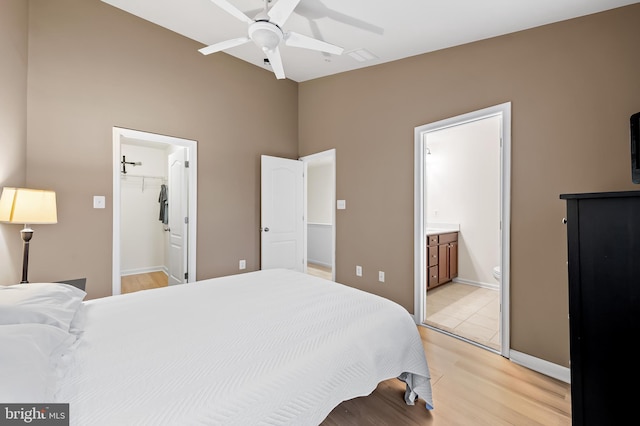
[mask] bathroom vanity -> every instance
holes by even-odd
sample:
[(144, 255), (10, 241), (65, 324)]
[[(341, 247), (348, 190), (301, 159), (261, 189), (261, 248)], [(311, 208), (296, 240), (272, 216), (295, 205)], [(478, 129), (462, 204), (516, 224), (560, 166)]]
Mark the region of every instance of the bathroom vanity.
[(427, 257), (427, 291), (445, 283), (450, 281), (458, 275), (458, 230), (449, 228), (431, 229), (427, 228), (426, 236), (427, 238), (427, 245), (426, 249)]

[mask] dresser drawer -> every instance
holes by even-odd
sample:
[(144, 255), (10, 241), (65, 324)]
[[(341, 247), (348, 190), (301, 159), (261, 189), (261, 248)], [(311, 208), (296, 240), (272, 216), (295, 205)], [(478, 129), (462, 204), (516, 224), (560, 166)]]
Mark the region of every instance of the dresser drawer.
[(427, 245), (430, 246), (436, 245), (440, 242), (439, 241), (438, 235), (429, 235), (427, 241)]

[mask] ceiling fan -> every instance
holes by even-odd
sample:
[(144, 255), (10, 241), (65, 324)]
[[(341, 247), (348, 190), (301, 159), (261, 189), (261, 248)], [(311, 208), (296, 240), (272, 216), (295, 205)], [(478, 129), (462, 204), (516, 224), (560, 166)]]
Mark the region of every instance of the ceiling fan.
[(334, 45), (323, 41), (290, 31), (284, 31), (282, 27), (301, 0), (279, 0), (269, 9), (268, 5), (271, 0), (264, 0), (264, 9), (257, 14), (253, 20), (226, 0), (210, 0), (217, 6), (238, 19), (248, 24), (248, 36), (237, 38), (221, 42), (199, 49), (200, 53), (206, 55), (242, 45), (252, 41), (265, 53), (274, 73), (278, 79), (285, 79), (285, 74), (279, 49), (279, 45), (284, 40), (285, 46), (304, 48), (339, 55), (343, 53), (343, 48)]

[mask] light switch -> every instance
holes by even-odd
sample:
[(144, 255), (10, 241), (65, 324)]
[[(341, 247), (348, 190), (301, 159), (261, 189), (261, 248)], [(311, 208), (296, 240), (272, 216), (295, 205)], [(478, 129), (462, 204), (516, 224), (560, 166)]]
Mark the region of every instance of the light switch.
[(94, 196), (93, 199), (93, 208), (98, 209), (104, 209), (106, 201), (105, 200), (105, 196)]
[(337, 200), (337, 209), (346, 209), (346, 200)]

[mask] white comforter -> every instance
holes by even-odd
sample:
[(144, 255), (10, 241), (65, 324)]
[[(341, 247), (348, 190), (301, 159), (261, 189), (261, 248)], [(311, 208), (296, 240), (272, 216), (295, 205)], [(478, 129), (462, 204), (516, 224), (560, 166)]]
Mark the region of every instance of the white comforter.
[(266, 270), (84, 302), (86, 318), (83, 332), (72, 355), (72, 364), (56, 395), (56, 402), (70, 402), (70, 420), (73, 425), (127, 425), (132, 424), (165, 425), (317, 425), (343, 400), (370, 394), (380, 381), (409, 373), (406, 380), (429, 408), (433, 407), (429, 373), (420, 337), (412, 318), (404, 308), (386, 299), (319, 278), (286, 270)]

